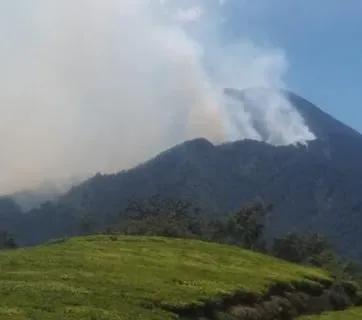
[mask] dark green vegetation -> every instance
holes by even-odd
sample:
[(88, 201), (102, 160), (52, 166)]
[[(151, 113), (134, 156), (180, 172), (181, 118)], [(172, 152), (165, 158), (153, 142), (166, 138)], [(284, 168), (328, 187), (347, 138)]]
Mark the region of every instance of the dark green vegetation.
[(0, 249), (14, 249), (18, 246), (14, 238), (9, 234), (5, 231), (1, 231), (3, 232), (0, 232)]
[[(164, 236), (172, 237), (193, 238), (220, 243), (237, 245), (246, 249), (250, 249), (262, 251), (266, 251), (266, 244), (264, 240), (264, 236), (265, 222), (269, 213), (273, 207), (264, 203), (260, 200), (250, 204), (246, 204), (234, 212), (221, 217), (212, 217), (202, 216), (198, 215), (199, 209), (194, 207), (189, 203), (184, 201), (161, 197), (157, 195), (146, 201), (138, 200), (133, 200), (129, 205), (124, 212), (121, 212), (117, 220), (110, 221), (106, 230), (108, 234), (113, 232), (126, 234)], [(91, 233), (97, 232), (97, 225), (89, 231)]]
[(39, 319), (124, 319), (173, 319), (172, 310), (200, 306), (223, 295), (232, 295), (239, 291), (262, 295), (275, 283), (300, 283), (307, 287), (320, 286), (309, 278), (329, 281), (327, 274), (319, 270), (300, 266), (280, 261), (274, 258), (233, 247), (191, 240), (140, 237), (102, 236), (93, 236), (60, 241), (34, 248), (0, 252), (1, 287), (0, 294), (0, 318), (12, 320)]
[(356, 308), (348, 310), (338, 312), (334, 312), (326, 313), (321, 315), (309, 316), (304, 316), (297, 319), (300, 320), (358, 320), (362, 319), (362, 308)]

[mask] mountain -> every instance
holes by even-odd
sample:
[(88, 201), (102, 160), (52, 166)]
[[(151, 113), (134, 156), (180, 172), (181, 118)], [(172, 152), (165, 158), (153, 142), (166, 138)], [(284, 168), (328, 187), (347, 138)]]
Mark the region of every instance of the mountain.
[[(280, 235), (292, 230), (303, 231), (316, 231), (324, 233), (343, 255), (362, 260), (362, 247), (357, 244), (361, 241), (362, 227), (362, 193), (362, 138), (359, 133), (338, 121), (296, 94), (285, 92), (286, 96), (303, 117), (307, 125), (317, 138), (306, 145), (273, 146), (267, 143), (253, 140), (243, 140), (216, 146), (204, 139), (188, 141), (163, 152), (156, 157), (132, 169), (111, 175), (97, 175), (72, 189), (53, 203), (47, 203), (22, 215), (22, 222), (18, 232), (21, 236), (22, 244), (30, 245), (66, 235), (71, 235), (76, 232), (75, 223), (86, 214), (99, 224), (104, 224), (108, 217), (120, 213), (125, 207), (131, 197), (148, 197), (158, 193), (163, 195), (187, 199), (191, 200), (202, 209), (203, 214), (221, 214), (239, 207), (245, 202), (259, 196), (274, 204), (275, 209), (268, 222), (268, 232), (270, 236)], [(246, 92), (227, 89), (226, 94), (233, 94), (235, 99), (243, 101)]]

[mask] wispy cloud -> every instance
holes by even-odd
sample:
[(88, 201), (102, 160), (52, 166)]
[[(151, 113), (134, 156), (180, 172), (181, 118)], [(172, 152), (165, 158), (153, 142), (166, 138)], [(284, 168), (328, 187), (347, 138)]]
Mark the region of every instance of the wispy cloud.
[(186, 9), (178, 9), (175, 15), (175, 19), (182, 22), (198, 21), (201, 19), (203, 12), (204, 14), (204, 10), (199, 4), (198, 6), (194, 6)]

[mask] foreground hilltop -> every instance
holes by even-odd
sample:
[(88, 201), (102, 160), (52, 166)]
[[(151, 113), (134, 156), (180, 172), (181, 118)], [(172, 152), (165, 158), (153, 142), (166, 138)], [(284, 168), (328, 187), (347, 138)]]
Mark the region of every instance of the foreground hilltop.
[[(35, 248), (0, 252), (0, 261), (2, 289), (0, 293), (0, 318), (9, 320), (42, 319), (81, 319), (126, 320), (143, 319), (156, 320), (183, 318), (187, 319), (266, 319), (288, 319), (304, 312), (316, 312), (348, 307), (356, 298), (355, 293), (346, 287), (340, 287), (337, 296), (333, 286), (333, 280), (321, 270), (299, 266), (235, 247), (189, 240), (142, 237), (106, 236), (92, 236), (58, 241)], [(255, 315), (250, 318), (245, 315)]]

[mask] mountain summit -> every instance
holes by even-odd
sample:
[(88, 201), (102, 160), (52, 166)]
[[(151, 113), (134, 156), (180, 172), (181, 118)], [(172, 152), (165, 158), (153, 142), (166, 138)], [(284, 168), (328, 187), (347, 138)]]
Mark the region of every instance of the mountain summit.
[[(319, 108), (307, 100), (296, 94), (290, 91), (284, 90), (279, 91), (272, 89), (259, 87), (242, 90), (227, 88), (224, 91), (225, 96), (229, 97), (242, 104), (245, 109), (252, 114), (259, 109), (256, 104), (262, 105), (258, 107), (265, 110), (265, 105), (262, 104), (278, 99), (275, 103), (283, 103), (282, 99), (285, 98), (289, 104), (303, 119), (305, 125), (317, 139), (326, 139), (332, 136), (339, 135), (343, 135), (355, 137), (362, 137), (357, 131), (344, 124)], [(265, 130), (261, 124), (260, 125), (261, 116), (256, 113), (254, 128), (265, 138)]]

